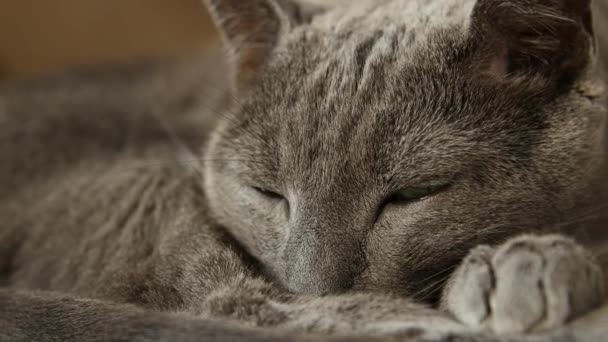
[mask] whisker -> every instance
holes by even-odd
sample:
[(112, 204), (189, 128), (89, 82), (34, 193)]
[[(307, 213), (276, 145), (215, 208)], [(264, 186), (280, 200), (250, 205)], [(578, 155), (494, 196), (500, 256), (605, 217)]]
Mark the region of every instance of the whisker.
[(447, 277), (443, 279), (433, 288), (428, 290), (428, 292), (424, 295), (420, 297), (414, 298), (415, 301), (421, 302), (425, 302), (431, 298), (443, 289), (443, 285), (447, 279), (449, 277)]
[[(438, 290), (450, 276), (451, 275), (447, 275), (431, 283), (427, 286), (413, 294), (409, 296), (411, 298), (418, 301), (418, 300), (422, 301), (427, 298)], [(420, 297), (418, 297), (422, 294), (424, 294), (424, 296)]]
[(421, 280), (416, 281), (416, 283), (422, 283), (434, 278), (447, 272), (451, 272), (452, 271), (458, 267), (458, 263), (454, 265), (450, 266), (439, 271)]

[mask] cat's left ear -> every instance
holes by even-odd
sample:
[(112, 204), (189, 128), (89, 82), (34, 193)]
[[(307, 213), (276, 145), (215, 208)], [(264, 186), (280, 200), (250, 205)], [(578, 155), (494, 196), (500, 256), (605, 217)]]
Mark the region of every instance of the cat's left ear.
[(523, 77), (540, 76), (545, 79), (553, 80), (577, 77), (591, 62), (594, 48), (591, 9), (591, 0), (478, 0), (473, 10), (469, 30), (469, 35), (475, 47), (477, 69), (497, 80), (507, 80), (513, 77)]
[(310, 20), (312, 16), (322, 9), (318, 6), (311, 5), (298, 0), (204, 0), (223, 39), (224, 44), (228, 51), (233, 73), (233, 82), (236, 89), (241, 90), (249, 85), (263, 69), (279, 41), (282, 35), (286, 33), (294, 27)]

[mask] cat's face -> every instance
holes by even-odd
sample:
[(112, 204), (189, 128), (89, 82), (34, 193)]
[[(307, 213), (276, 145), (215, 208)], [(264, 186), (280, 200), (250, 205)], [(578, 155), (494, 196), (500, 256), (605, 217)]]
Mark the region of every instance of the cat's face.
[[(219, 0), (209, 2), (217, 18), (236, 18), (248, 32), (233, 32), (235, 22), (229, 22), (225, 32), (228, 41), (255, 40), (249, 52), (246, 44), (237, 47), (237, 99), (216, 132), (207, 155), (206, 187), (214, 215), (275, 278), (293, 292), (321, 294), (349, 289), (396, 292), (421, 298), (433, 295), (458, 259), (473, 245), (499, 240), (523, 230), (557, 229), (562, 216), (578, 203), (596, 166), (604, 110), (593, 97), (593, 84), (582, 76), (589, 64), (588, 55), (573, 51), (557, 61), (547, 60), (551, 68), (517, 50), (512, 42), (501, 44), (501, 37), (486, 26), (490, 17), (482, 1), (364, 1), (309, 18), (308, 11), (286, 10), (288, 2), (251, 1), (247, 6)], [(589, 35), (577, 11), (560, 10), (582, 22), (562, 30), (581, 42), (575, 47), (589, 54)], [(435, 281), (438, 286), (422, 287)]]

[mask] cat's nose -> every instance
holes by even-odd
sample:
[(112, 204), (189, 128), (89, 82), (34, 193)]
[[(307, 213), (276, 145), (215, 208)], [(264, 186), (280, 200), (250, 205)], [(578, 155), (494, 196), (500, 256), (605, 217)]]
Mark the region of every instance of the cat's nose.
[(339, 293), (353, 287), (354, 277), (359, 273), (362, 264), (358, 249), (353, 242), (345, 241), (324, 241), (310, 233), (298, 238), (296, 243), (290, 245), (286, 254), (286, 275), (285, 284), (290, 292), (301, 294), (320, 296), (333, 293)]
[(345, 291), (353, 286), (353, 275), (346, 270), (341, 270), (331, 265), (321, 262), (317, 259), (304, 260), (304, 257), (294, 263), (289, 263), (287, 275), (287, 287), (290, 292), (300, 294), (319, 296), (335, 293), (339, 293)]

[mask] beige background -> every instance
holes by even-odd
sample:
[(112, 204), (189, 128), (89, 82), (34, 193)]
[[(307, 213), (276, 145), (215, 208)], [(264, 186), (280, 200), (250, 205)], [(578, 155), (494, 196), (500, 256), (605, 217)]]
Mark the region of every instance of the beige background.
[[(205, 9), (202, 0), (0, 0), (0, 79), (4, 78), (27, 77), (38, 74), (62, 69), (69, 65), (83, 65), (128, 60), (145, 56), (161, 56), (178, 54), (203, 46), (216, 36)], [(599, 32), (608, 32), (608, 0), (595, 0), (596, 5), (602, 9), (596, 15), (596, 21), (599, 25)], [(602, 47), (608, 47), (608, 35), (602, 35), (600, 39)], [(322, 4), (337, 0), (313, 0)]]
[(63, 68), (68, 65), (82, 65), (125, 60), (146, 56), (161, 56), (181, 53), (202, 46), (214, 37), (214, 31), (201, 0), (0, 0), (0, 78), (26, 77)]

